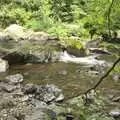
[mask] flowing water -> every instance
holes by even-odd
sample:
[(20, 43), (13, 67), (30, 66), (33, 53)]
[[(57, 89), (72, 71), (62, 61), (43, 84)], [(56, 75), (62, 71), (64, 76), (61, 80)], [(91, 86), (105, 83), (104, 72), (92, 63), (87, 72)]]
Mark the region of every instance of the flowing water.
[[(93, 57), (80, 58), (76, 58), (65, 53), (61, 59), (59, 60), (63, 62), (59, 62), (46, 64), (33, 64), (17, 65), (13, 65), (8, 72), (8, 74), (12, 74), (19, 73), (23, 74), (25, 79), (25, 83), (47, 84), (54, 84), (63, 90), (65, 97), (68, 98), (76, 95), (85, 91), (94, 85), (99, 79), (106, 69), (100, 68), (99, 65), (97, 69), (96, 65), (97, 66), (99, 62), (100, 65), (104, 63), (106, 61), (102, 60), (96, 60), (95, 57), (91, 58)], [(113, 80), (112, 76), (110, 74), (99, 87), (99, 89), (102, 91), (100, 92), (108, 96), (112, 94), (114, 95), (116, 94), (120, 94), (120, 80), (118, 81)], [(110, 60), (109, 63), (113, 62), (113, 59)], [(94, 65), (96, 68), (96, 69), (92, 66)], [(83, 62), (83, 61), (85, 61), (84, 65)], [(106, 56), (109, 57), (111, 56)]]

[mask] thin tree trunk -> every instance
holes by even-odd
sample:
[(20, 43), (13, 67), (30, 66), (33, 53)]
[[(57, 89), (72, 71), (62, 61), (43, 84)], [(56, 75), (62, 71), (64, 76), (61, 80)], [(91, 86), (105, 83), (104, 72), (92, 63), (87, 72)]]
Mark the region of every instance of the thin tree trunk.
[(96, 90), (96, 89), (103, 81), (111, 72), (120, 61), (120, 56), (114, 63), (110, 69), (103, 75), (100, 79), (93, 87), (89, 89), (84, 93), (86, 97), (85, 99), (86, 99), (87, 102), (87, 93), (88, 95), (91, 91), (92, 90)]
[(116, 0), (112, 0), (112, 1), (109, 7), (108, 12), (107, 18), (108, 26), (108, 30), (109, 38), (111, 38), (111, 18), (110, 17), (112, 8), (115, 1)]
[(70, 97), (66, 99), (65, 100), (65, 101), (69, 99), (71, 99), (75, 97), (79, 97), (77, 96), (84, 94), (86, 96), (85, 100), (86, 99), (87, 102), (87, 95), (92, 91), (90, 90), (96, 90), (97, 88), (103, 81), (111, 72), (120, 61), (120, 57), (118, 57), (118, 58), (109, 69), (100, 79), (94, 86), (83, 93), (78, 93), (77, 95)]

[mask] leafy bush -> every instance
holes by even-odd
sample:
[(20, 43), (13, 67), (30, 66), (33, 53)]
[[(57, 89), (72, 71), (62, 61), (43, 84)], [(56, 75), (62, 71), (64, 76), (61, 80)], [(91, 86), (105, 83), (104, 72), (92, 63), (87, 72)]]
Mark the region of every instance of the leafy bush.
[(48, 28), (49, 30), (52, 26), (52, 23), (50, 19), (48, 23), (48, 20), (38, 20), (40, 21), (33, 19), (32, 19), (30, 20), (26, 23), (26, 27), (29, 28), (31, 28), (35, 31), (47, 31)]
[(1, 27), (5, 27), (11, 24), (16, 24), (14, 23), (18, 24), (25, 25), (30, 18), (31, 18), (32, 14), (30, 12), (26, 12), (24, 8), (19, 8), (13, 9), (15, 8), (7, 9), (5, 8), (1, 11), (0, 16), (0, 25)]
[[(80, 38), (81, 36), (88, 37), (89, 35), (89, 31), (96, 29), (96, 33), (107, 32), (108, 32), (108, 15), (110, 6), (113, 0), (91, 0), (93, 1), (87, 0), (1, 0), (0, 2), (1, 6), (0, 11), (0, 27), (5, 27), (9, 25), (9, 24), (16, 23), (22, 25), (24, 25), (35, 30), (42, 30), (47, 31), (52, 34), (62, 36), (70, 35), (71, 32), (75, 32)], [(120, 0), (114, 0), (114, 3), (111, 9), (110, 20), (110, 25), (109, 27), (111, 31), (119, 30), (120, 28), (120, 20), (119, 22), (120, 16), (119, 18), (120, 9), (119, 5)], [(78, 28), (72, 28), (68, 25), (78, 25)]]

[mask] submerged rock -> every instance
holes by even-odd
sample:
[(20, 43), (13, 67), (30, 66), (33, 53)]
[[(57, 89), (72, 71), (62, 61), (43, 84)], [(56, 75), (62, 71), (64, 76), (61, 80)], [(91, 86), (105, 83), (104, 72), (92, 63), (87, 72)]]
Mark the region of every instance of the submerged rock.
[(6, 72), (9, 67), (8, 62), (4, 60), (0, 59), (0, 72)]
[(113, 80), (116, 82), (118, 82), (120, 79), (120, 73), (116, 73), (112, 75)]
[(68, 71), (66, 70), (61, 70), (63, 71), (59, 71), (58, 74), (61, 75), (67, 75), (68, 73)]
[(14, 75), (10, 75), (6, 77), (7, 82), (11, 84), (18, 84), (23, 82), (23, 76), (20, 74), (16, 74)]

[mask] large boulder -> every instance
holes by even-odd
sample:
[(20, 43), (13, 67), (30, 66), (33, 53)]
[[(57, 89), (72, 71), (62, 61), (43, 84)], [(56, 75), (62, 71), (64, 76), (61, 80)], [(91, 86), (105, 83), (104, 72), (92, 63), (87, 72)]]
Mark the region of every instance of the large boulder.
[(69, 54), (79, 57), (82, 57), (86, 55), (86, 52), (84, 48), (80, 48), (80, 49), (70, 46), (69, 45), (66, 49)]
[(8, 61), (9, 65), (14, 64), (20, 63), (24, 63), (26, 59), (25, 54), (24, 54), (20, 52), (11, 52), (13, 53), (9, 53), (4, 56), (3, 59)]
[(9, 67), (8, 62), (4, 60), (0, 59), (0, 72), (6, 72)]
[(26, 29), (21, 26), (14, 24), (8, 27), (3, 31), (0, 34), (0, 57), (6, 60), (7, 60), (10, 65), (13, 64), (24, 63), (28, 62), (29, 63), (40, 63), (49, 62), (53, 62), (59, 59), (59, 54), (61, 50), (62, 49), (58, 46), (60, 45), (58, 38), (50, 36), (50, 35), (44, 32), (36, 32), (29, 30)]
[(4, 30), (4, 34), (5, 33), (13, 37), (14, 39), (15, 37), (17, 41), (17, 38), (23, 38), (25, 34), (24, 30), (25, 32), (25, 28), (16, 24), (13, 24), (9, 26)]

